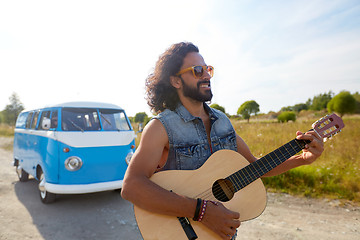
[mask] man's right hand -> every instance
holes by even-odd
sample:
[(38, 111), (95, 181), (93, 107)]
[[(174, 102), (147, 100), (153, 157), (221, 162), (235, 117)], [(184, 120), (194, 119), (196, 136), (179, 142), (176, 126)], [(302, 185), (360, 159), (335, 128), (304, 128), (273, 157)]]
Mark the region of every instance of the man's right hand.
[(224, 207), (223, 203), (218, 203), (214, 204), (214, 203), (209, 201), (206, 209), (205, 214), (201, 222), (207, 227), (213, 231), (217, 234), (223, 239), (230, 239), (236, 233), (236, 229), (240, 226), (240, 215), (238, 212), (234, 212)]

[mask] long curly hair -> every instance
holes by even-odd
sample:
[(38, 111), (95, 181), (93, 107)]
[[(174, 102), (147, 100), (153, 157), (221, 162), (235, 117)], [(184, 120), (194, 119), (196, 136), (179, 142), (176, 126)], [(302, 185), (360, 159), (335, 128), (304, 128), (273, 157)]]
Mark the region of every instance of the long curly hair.
[(171, 85), (170, 80), (170, 76), (175, 76), (177, 72), (179, 72), (182, 65), (185, 57), (188, 53), (193, 52), (199, 52), (198, 47), (193, 44), (189, 42), (179, 42), (181, 43), (174, 44), (169, 48), (161, 55), (156, 63), (155, 68), (153, 73), (149, 74), (146, 80), (146, 96), (147, 102), (151, 109), (156, 114), (165, 110), (166, 109), (174, 110), (180, 101), (177, 93), (175, 88)]

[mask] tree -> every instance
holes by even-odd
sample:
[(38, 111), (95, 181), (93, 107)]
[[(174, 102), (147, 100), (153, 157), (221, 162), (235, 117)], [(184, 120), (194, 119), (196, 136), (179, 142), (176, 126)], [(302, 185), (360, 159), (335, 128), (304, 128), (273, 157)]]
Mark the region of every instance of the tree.
[(340, 114), (341, 118), (344, 114), (348, 113), (352, 113), (355, 112), (357, 106), (356, 103), (356, 99), (347, 91), (343, 91), (339, 93), (339, 94), (332, 98), (332, 100), (328, 103), (327, 108), (329, 112), (334, 112), (334, 111)]
[(254, 113), (256, 115), (259, 110), (259, 105), (256, 101), (252, 100), (251, 100), (243, 103), (238, 109), (237, 114), (242, 115), (244, 119), (247, 119), (248, 121), (249, 122), (251, 114)]
[(308, 109), (308, 105), (304, 103), (298, 103), (300, 104), (296, 104), (293, 106), (282, 107), (281, 110), (282, 112), (289, 111), (300, 112), (302, 110), (306, 110)]
[(6, 105), (5, 109), (3, 111), (4, 122), (9, 124), (11, 125), (15, 125), (16, 119), (20, 112), (24, 110), (24, 106), (23, 105), (19, 99), (18, 95), (15, 93), (14, 93), (10, 96), (9, 101), (10, 99), (10, 104)]
[(329, 93), (320, 94), (316, 96), (313, 97), (313, 99), (308, 99), (307, 104), (309, 109), (312, 110), (318, 111), (324, 109), (328, 108), (327, 107), (328, 102), (331, 100), (334, 95), (335, 94), (331, 91), (327, 92)]
[(355, 113), (360, 113), (360, 96), (359, 92), (357, 92), (353, 94), (354, 99), (355, 97), (357, 107), (356, 108)]
[(300, 104), (295, 104), (293, 107), (293, 111), (298, 112), (298, 113), (303, 110), (307, 110), (308, 108), (308, 106), (304, 103), (298, 103)]
[(225, 108), (215, 103), (213, 104), (211, 104), (210, 107), (211, 107), (218, 110), (223, 111), (221, 112), (225, 113)]
[(135, 123), (143, 123), (147, 118), (148, 120), (148, 117), (146, 113), (144, 112), (139, 112), (138, 114), (137, 112), (134, 118)]

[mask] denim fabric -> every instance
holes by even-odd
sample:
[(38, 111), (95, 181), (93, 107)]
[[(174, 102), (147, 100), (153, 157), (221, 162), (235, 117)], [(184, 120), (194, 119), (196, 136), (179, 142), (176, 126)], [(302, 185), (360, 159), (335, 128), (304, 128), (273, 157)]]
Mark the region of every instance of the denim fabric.
[(236, 135), (231, 123), (227, 116), (221, 111), (211, 108), (206, 104), (204, 102), (204, 106), (208, 113), (210, 118), (211, 126), (210, 138), (211, 140), (211, 147), (210, 147), (207, 136), (206, 130), (201, 118), (192, 116), (183, 105), (180, 105), (173, 111), (167, 109), (154, 118), (159, 119), (164, 126), (168, 135), (169, 143), (169, 153), (167, 161), (165, 165), (161, 170), (193, 170), (201, 167), (213, 152), (223, 149), (237, 150), (236, 139)]

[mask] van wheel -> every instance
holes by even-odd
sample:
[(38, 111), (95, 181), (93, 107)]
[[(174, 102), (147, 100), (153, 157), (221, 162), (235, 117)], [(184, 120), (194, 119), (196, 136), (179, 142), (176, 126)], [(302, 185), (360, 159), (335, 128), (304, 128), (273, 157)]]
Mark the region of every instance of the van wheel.
[(38, 188), (39, 187), (40, 198), (42, 202), (42, 203), (47, 204), (54, 202), (56, 198), (56, 194), (46, 191), (45, 186), (45, 179), (44, 174), (40, 168), (40, 171), (39, 176), (40, 174), (39, 180), (40, 180), (39, 184)]
[(25, 172), (21, 166), (17, 165), (16, 168), (16, 172), (21, 183), (22, 182), (26, 182), (29, 178), (29, 174), (26, 171)]

